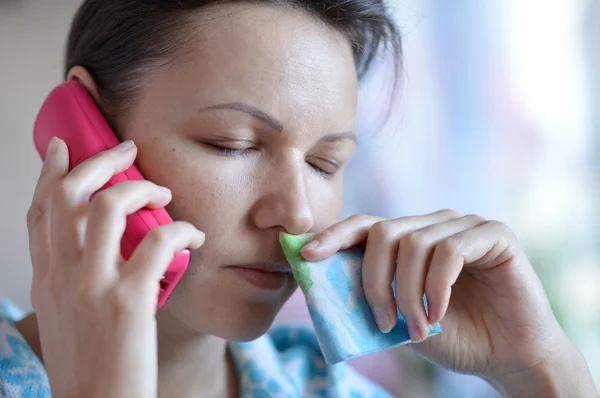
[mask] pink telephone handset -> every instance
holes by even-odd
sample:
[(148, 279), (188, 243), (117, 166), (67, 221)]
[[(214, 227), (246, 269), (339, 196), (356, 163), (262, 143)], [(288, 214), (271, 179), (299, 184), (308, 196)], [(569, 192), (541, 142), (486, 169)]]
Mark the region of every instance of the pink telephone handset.
[[(92, 156), (116, 146), (120, 143), (84, 86), (75, 80), (70, 80), (56, 87), (49, 95), (43, 104), (34, 125), (34, 143), (39, 154), (44, 160), (47, 146), (54, 136), (61, 138), (68, 145), (70, 160), (70, 170)], [(121, 252), (124, 258), (128, 259), (146, 234), (153, 228), (173, 222), (165, 209), (149, 209), (145, 208), (127, 217), (126, 228), (121, 243)], [(160, 283), (160, 289), (158, 301), (158, 308), (162, 307), (187, 269), (190, 261), (189, 249), (176, 253)], [(144, 178), (136, 166), (132, 165), (129, 169), (113, 177), (102, 189), (130, 180), (143, 180)]]

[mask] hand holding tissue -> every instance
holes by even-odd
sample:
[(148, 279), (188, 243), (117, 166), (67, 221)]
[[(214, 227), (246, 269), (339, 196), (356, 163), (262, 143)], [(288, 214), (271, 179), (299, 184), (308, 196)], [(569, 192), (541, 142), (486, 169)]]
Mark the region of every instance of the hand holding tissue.
[[(411, 342), (407, 326), (402, 314), (398, 311), (398, 322), (389, 333), (383, 333), (378, 328), (364, 294), (362, 283), (362, 269), (364, 250), (358, 247), (336, 253), (328, 259), (317, 262), (308, 262), (301, 256), (300, 251), (315, 236), (314, 234), (296, 235), (280, 233), (280, 241), (287, 260), (293, 269), (294, 275), (304, 295), (320, 346), (326, 361), (330, 365)], [(430, 326), (428, 337), (442, 333), (440, 324)], [(424, 297), (425, 309), (427, 304)]]

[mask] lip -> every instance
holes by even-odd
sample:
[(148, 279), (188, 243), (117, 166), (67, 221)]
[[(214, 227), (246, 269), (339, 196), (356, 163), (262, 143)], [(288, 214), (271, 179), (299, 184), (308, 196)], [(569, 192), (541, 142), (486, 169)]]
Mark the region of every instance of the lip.
[(253, 264), (248, 264), (232, 265), (227, 267), (235, 272), (245, 280), (254, 286), (266, 290), (279, 290), (283, 288), (293, 276), (293, 272), (289, 265), (285, 264), (261, 263), (255, 263)]
[(230, 267), (241, 268), (246, 269), (263, 271), (267, 272), (276, 273), (293, 274), (291, 267), (287, 264), (279, 263), (261, 262), (263, 263), (258, 263), (240, 264), (230, 265)]

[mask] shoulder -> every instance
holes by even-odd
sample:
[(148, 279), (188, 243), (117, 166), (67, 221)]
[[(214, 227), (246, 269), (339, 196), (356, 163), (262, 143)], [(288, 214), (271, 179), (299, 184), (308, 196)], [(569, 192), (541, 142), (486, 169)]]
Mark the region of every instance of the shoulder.
[(11, 303), (0, 298), (0, 398), (22, 398), (26, 397), (39, 398), (46, 398), (51, 396), (49, 384), (44, 367), (16, 328), (14, 323), (23, 316), (22, 311)]
[(267, 334), (252, 342), (231, 344), (231, 352), (239, 372), (242, 397), (345, 397), (360, 398), (375, 397), (379, 398), (390, 397), (389, 394), (359, 374), (352, 368), (342, 363), (332, 366), (326, 364), (314, 332), (309, 327), (292, 325), (282, 325), (273, 328)]

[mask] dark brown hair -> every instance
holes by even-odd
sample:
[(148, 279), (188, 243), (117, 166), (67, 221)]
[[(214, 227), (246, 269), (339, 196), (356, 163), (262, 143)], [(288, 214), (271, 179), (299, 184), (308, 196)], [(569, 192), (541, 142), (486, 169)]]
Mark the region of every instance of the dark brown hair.
[(381, 49), (387, 49), (393, 52), (397, 73), (401, 69), (402, 43), (400, 35), (385, 5), (383, 0), (176, 0), (85, 0), (74, 17), (68, 39), (65, 63), (65, 75), (73, 66), (81, 65), (89, 71), (95, 80), (101, 107), (107, 118), (118, 117), (131, 106), (139, 91), (139, 84), (143, 75), (153, 68), (170, 62), (185, 41), (185, 36), (191, 23), (193, 12), (211, 6), (236, 3), (259, 3), (289, 6), (308, 13), (346, 35), (352, 44), (359, 80), (366, 74)]

